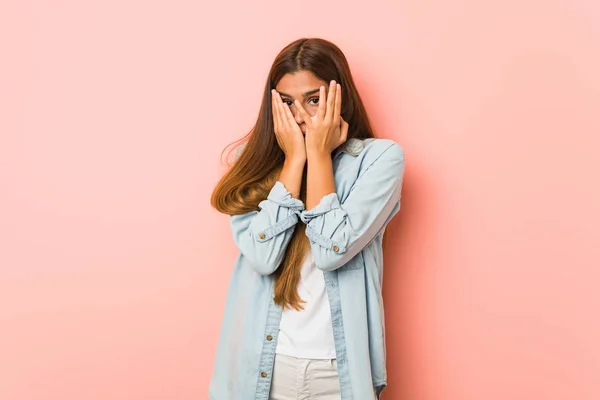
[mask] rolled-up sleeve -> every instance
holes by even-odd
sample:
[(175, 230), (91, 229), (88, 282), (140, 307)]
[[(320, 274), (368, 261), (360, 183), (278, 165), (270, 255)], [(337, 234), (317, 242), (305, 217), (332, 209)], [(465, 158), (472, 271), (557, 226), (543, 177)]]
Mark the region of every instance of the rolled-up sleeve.
[(273, 273), (282, 261), (288, 244), (292, 236), (295, 226), (298, 222), (300, 213), (305, 209), (304, 204), (301, 200), (294, 198), (281, 182), (277, 181), (266, 199), (259, 203), (259, 211), (255, 211), (230, 217), (230, 223), (235, 243), (253, 267), (259, 274), (266, 275)]
[(341, 267), (359, 253), (380, 231), (389, 221), (393, 214), (399, 210), (401, 191), (405, 166), (404, 152), (401, 146), (395, 143), (389, 147), (357, 178), (345, 200), (341, 204), (337, 193), (326, 194), (314, 208), (301, 212), (300, 217), (307, 226), (306, 233), (310, 241), (315, 265), (322, 270), (330, 271)]

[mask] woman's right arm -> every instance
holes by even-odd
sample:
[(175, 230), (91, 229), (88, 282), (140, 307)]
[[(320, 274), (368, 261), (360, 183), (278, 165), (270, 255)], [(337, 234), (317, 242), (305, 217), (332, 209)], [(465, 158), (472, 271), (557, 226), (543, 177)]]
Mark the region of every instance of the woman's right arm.
[(299, 220), (299, 215), (305, 208), (304, 203), (294, 194), (299, 192), (304, 167), (304, 163), (296, 162), (286, 159), (283, 169), (278, 180), (271, 190), (266, 200), (259, 203), (260, 211), (255, 211), (244, 214), (231, 216), (230, 221), (235, 243), (256, 271), (263, 276), (273, 273), (281, 263), (295, 227)]
[(250, 262), (253, 267), (259, 274), (266, 275), (273, 273), (279, 266), (283, 260), (287, 246), (290, 241), (301, 212), (305, 209), (304, 203), (299, 199), (302, 179), (307, 158), (303, 135), (288, 106), (284, 105), (278, 93), (274, 89), (271, 96), (274, 131), (278, 144), (285, 155), (285, 161), (279, 177), (266, 199), (259, 203), (259, 210), (240, 215), (231, 216), (231, 226), (235, 242), (242, 253)]

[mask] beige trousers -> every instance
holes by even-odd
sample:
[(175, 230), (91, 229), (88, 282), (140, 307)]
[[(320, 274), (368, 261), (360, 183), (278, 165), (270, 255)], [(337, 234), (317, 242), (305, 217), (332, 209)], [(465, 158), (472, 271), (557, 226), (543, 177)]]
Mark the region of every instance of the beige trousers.
[(269, 400), (340, 400), (340, 387), (337, 369), (337, 361), (334, 359), (318, 360), (297, 358), (279, 354), (276, 354), (270, 392)]

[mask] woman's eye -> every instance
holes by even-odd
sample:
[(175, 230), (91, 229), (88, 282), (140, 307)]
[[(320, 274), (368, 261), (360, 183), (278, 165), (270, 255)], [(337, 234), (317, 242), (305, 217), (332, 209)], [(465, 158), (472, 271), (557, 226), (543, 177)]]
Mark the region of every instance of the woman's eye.
[(293, 104), (292, 101), (288, 100), (283, 100), (283, 103), (289, 105), (287, 106), (291, 106)]
[(309, 103), (313, 105), (318, 105), (319, 102), (319, 98), (318, 97), (314, 97), (309, 100)]

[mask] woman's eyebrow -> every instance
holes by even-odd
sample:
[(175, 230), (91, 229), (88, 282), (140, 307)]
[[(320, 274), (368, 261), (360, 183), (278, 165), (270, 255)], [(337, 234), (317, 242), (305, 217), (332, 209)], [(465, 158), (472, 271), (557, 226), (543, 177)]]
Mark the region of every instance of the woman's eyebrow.
[[(303, 96), (303, 97), (307, 97), (318, 92), (321, 89), (317, 88), (304, 93)], [(293, 97), (285, 93), (281, 92), (279, 92), (281, 96), (284, 96), (292, 98)]]

